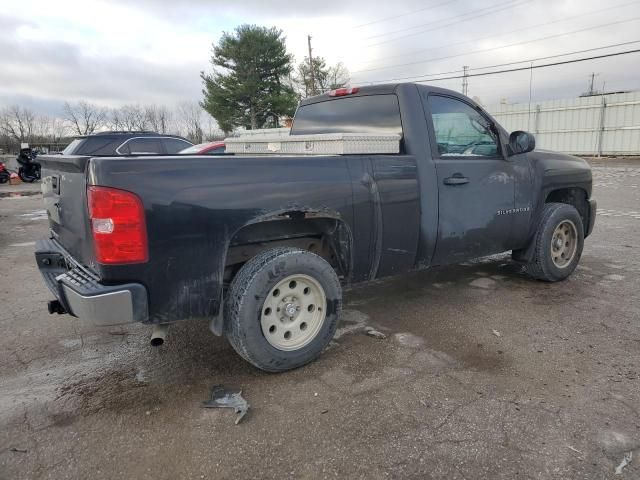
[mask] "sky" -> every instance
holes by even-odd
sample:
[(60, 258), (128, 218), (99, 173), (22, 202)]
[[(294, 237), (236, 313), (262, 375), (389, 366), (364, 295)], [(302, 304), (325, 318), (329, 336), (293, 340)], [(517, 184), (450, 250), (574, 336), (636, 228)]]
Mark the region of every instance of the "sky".
[[(63, 101), (86, 100), (105, 107), (153, 103), (169, 105), (202, 99), (200, 71), (209, 71), (212, 48), (224, 31), (231, 32), (238, 25), (247, 23), (282, 29), (288, 49), (299, 63), (307, 53), (307, 34), (312, 36), (313, 54), (323, 56), (331, 65), (341, 61), (350, 71), (352, 86), (377, 82), (424, 79), (426, 75), (453, 72), (445, 76), (457, 76), (466, 64), (471, 75), (492, 70), (473, 70), (489, 66), (524, 61), (528, 62), (493, 68), (499, 70), (532, 65), (529, 60), (553, 57), (532, 62), (536, 65), (640, 48), (640, 0), (474, 0), (398, 0), (394, 2), (376, 2), (369, 0), (241, 0), (236, 2), (209, 0), (55, 0), (0, 0), (0, 106), (21, 105), (48, 115), (59, 115)], [(530, 86), (532, 101), (575, 97), (586, 90), (591, 73), (595, 73), (595, 88), (611, 91), (640, 89), (640, 52), (587, 62), (487, 76), (468, 78), (468, 94), (485, 103), (529, 101)], [(434, 81), (428, 83), (461, 91), (461, 79)], [(579, 50), (584, 53), (557, 56)], [(616, 47), (599, 48), (624, 43)]]

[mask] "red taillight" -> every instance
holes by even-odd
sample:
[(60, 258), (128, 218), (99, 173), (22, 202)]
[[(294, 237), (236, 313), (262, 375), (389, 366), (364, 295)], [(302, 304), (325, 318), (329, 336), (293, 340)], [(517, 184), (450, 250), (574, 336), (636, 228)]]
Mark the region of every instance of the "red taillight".
[(357, 93), (360, 91), (359, 87), (352, 87), (348, 88), (341, 88), (333, 90), (329, 92), (328, 93), (329, 96), (335, 97), (340, 96), (344, 96)]
[(141, 200), (133, 193), (122, 190), (98, 186), (89, 186), (87, 191), (88, 195), (88, 208), (95, 248), (96, 260), (103, 264), (121, 264), (146, 262), (148, 258), (147, 238), (144, 211)]

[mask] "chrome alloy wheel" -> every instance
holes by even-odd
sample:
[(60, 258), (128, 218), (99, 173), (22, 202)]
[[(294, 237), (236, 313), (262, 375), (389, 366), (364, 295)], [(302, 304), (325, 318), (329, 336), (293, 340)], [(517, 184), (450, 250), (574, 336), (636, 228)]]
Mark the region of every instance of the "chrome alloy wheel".
[(559, 268), (565, 268), (571, 263), (576, 254), (578, 242), (578, 237), (576, 225), (571, 220), (564, 220), (557, 226), (552, 235), (551, 248), (551, 255), (554, 265)]
[(316, 336), (320, 330), (326, 318), (326, 295), (320, 283), (310, 276), (300, 274), (287, 277), (279, 282), (272, 288), (264, 302), (260, 317), (262, 332), (267, 341), (274, 347), (280, 350), (287, 351), (297, 350), (309, 344)]

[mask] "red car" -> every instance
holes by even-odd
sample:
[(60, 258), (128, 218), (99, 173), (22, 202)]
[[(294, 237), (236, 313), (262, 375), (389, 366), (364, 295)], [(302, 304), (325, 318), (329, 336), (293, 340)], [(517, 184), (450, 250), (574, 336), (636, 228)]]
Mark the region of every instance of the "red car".
[(225, 142), (207, 142), (191, 146), (180, 151), (179, 154), (216, 154), (225, 153)]

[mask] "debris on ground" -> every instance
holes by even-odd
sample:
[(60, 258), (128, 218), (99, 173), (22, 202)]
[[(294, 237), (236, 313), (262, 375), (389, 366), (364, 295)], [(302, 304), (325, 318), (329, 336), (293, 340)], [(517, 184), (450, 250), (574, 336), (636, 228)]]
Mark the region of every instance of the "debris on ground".
[(580, 455), (584, 455), (582, 454), (584, 453), (579, 450), (569, 445), (567, 445), (568, 448), (574, 452)]
[(620, 464), (616, 467), (615, 472), (616, 475), (619, 475), (623, 473), (623, 469), (631, 463), (632, 459), (632, 451), (625, 453), (623, 458)]
[(27, 453), (27, 449), (15, 447), (10, 448), (11, 453), (12, 452), (23, 453)]
[(203, 408), (233, 408), (237, 416), (235, 424), (239, 424), (249, 409), (249, 405), (246, 400), (242, 397), (242, 390), (225, 389), (224, 385), (216, 385), (212, 388), (210, 400), (203, 402)]
[(373, 328), (368, 326), (369, 327), (365, 327), (365, 334), (371, 337), (378, 339), (385, 339), (387, 338), (386, 334), (383, 333)]
[(496, 337), (500, 337), (502, 336), (500, 332), (494, 329), (492, 329), (492, 334), (496, 336)]

